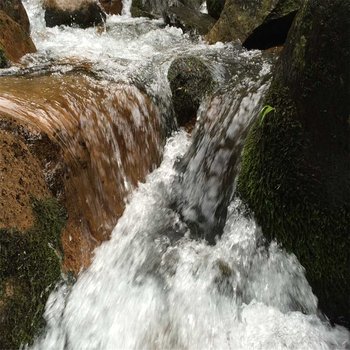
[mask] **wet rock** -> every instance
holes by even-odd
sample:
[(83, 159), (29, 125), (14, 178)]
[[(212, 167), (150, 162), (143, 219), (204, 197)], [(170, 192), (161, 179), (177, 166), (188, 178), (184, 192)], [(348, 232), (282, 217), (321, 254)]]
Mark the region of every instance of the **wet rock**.
[(2, 56), (13, 62), (18, 62), (22, 56), (28, 53), (32, 53), (36, 51), (36, 49), (28, 33), (25, 32), (23, 28), (6, 14), (2, 11), (0, 11), (0, 48), (3, 52)]
[(225, 0), (206, 0), (206, 1), (208, 12), (209, 15), (218, 20), (223, 9), (225, 4)]
[(195, 118), (200, 104), (203, 99), (214, 87), (214, 82), (212, 78), (211, 73), (205, 64), (199, 59), (190, 55), (189, 57), (184, 57), (174, 60), (169, 69), (168, 74), (168, 79), (171, 87), (173, 104), (178, 123), (181, 127), (185, 125)]
[(197, 10), (183, 6), (177, 7), (170, 7), (166, 12), (164, 16), (165, 23), (169, 25), (181, 28), (185, 32), (190, 32), (195, 34), (204, 35), (208, 33), (215, 23), (215, 19), (210, 16), (206, 14), (201, 13)]
[(83, 28), (87, 28), (93, 26), (100, 25), (104, 23), (106, 16), (101, 7), (95, 0), (78, 0), (74, 2), (66, 0), (44, 0), (45, 15), (45, 19), (47, 27), (52, 27), (60, 25), (73, 26), (77, 26)]
[(294, 253), (306, 270), (306, 276), (319, 300), (319, 307), (333, 321), (350, 327), (350, 236), (349, 232), (350, 214), (350, 129), (349, 121), (350, 77), (348, 66), (350, 55), (350, 3), (339, 0), (332, 0), (324, 4), (309, 0), (297, 16), (280, 60), (265, 103), (275, 109), (258, 119), (251, 130), (244, 148), (242, 167), (238, 183), (238, 188), (242, 198), (249, 204), (268, 239), (276, 239), (289, 251)]
[(169, 0), (171, 1), (165, 0), (132, 0), (131, 12), (133, 17), (138, 17), (143, 16), (141, 17), (158, 18), (166, 18), (169, 14), (169, 9), (172, 8), (184, 7), (193, 13), (193, 9), (194, 10), (199, 12), (199, 9), (201, 4), (201, 0)]
[[(160, 113), (149, 97), (133, 86), (125, 86), (110, 83), (108, 89), (88, 75), (83, 75), (80, 70), (79, 74), (30, 76), (30, 79), (21, 77), (3, 77), (0, 92), (1, 96), (8, 100), (10, 109), (5, 107), (7, 114), (21, 119), (35, 125), (40, 136), (30, 147), (38, 159), (43, 160), (46, 182), (52, 192), (65, 206), (69, 215), (66, 226), (62, 234), (62, 242), (64, 253), (63, 269), (77, 273), (90, 264), (93, 250), (103, 241), (109, 239), (112, 230), (124, 210), (127, 196), (160, 162), (162, 149), (165, 141), (165, 131), (161, 123)], [(35, 117), (43, 110), (47, 111), (42, 119)], [(64, 110), (57, 106), (67, 106)], [(91, 92), (87, 97), (86, 90)], [(108, 98), (110, 103), (104, 104)], [(0, 103), (0, 111), (4, 106)], [(44, 150), (50, 151), (46, 155)]]
[(30, 148), (22, 134), (23, 128), (4, 117), (0, 119), (0, 177), (1, 181), (0, 206), (0, 349), (7, 349), (19, 348), (22, 343), (30, 343), (44, 325), (43, 313), (48, 296), (61, 276), (60, 262), (61, 247), (60, 240), (61, 232), (65, 222), (65, 213), (62, 207), (52, 195), (47, 187), (41, 162)]
[[(229, 41), (240, 40), (244, 44), (250, 37), (253, 34), (265, 42), (271, 41), (269, 44), (264, 44), (262, 48), (267, 48), (283, 44), (285, 40), (292, 21), (296, 13), (302, 4), (302, 0), (271, 0), (247, 1), (243, 2), (239, 0), (226, 0), (225, 4), (218, 21), (207, 36), (207, 40), (211, 43), (219, 41), (225, 42)], [(259, 40), (255, 40), (254, 45), (251, 41), (248, 48), (260, 48), (260, 44)], [(261, 29), (265, 34), (256, 35)]]
[(4, 51), (0, 47), (0, 69), (3, 68), (7, 68), (9, 65), (9, 63), (7, 59)]
[(11, 18), (15, 21), (23, 28), (26, 33), (30, 33), (30, 25), (28, 16), (24, 7), (21, 1), (22, 0), (4, 0), (0, 2), (0, 11), (4, 12)]
[(119, 15), (122, 13), (123, 5), (122, 0), (100, 0), (100, 3), (106, 13), (115, 15)]

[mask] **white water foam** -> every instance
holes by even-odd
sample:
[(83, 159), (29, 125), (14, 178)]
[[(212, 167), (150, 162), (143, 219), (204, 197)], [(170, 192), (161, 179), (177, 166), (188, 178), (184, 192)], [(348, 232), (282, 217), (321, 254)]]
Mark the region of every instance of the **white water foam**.
[[(237, 199), (231, 203), (223, 236), (215, 246), (208, 246), (206, 242), (191, 240), (186, 226), (171, 208), (172, 184), (177, 178), (173, 166), (177, 158), (183, 155), (190, 143), (187, 134), (180, 132), (168, 140), (162, 165), (151, 174), (133, 195), (110, 240), (97, 249), (95, 258), (90, 268), (82, 274), (71, 288), (63, 286), (50, 296), (46, 312), (48, 327), (46, 334), (35, 343), (34, 349), (42, 350), (133, 349), (288, 349), (346, 349), (350, 345), (348, 332), (342, 327), (332, 328), (316, 316), (316, 300), (304, 276), (304, 270), (293, 255), (286, 254), (274, 243), (267, 249), (260, 245), (260, 232), (254, 221), (243, 216), (240, 211), (240, 203)], [(173, 240), (174, 232), (185, 234), (179, 241)], [(295, 304), (304, 311), (295, 311)]]

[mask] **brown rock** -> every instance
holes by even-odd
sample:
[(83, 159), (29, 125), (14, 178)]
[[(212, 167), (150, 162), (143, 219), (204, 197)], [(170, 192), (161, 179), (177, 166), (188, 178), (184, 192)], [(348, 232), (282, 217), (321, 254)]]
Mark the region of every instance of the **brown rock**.
[(103, 8), (106, 12), (106, 13), (116, 15), (120, 15), (122, 12), (123, 7), (122, 0), (100, 0), (100, 3)]
[(45, 16), (46, 26), (51, 27), (62, 25), (72, 26), (74, 25), (82, 28), (86, 28), (97, 25), (103, 24), (106, 18), (106, 15), (99, 4), (94, 0), (76, 0), (72, 1), (66, 0), (44, 0)]
[(3, 49), (7, 58), (12, 61), (17, 62), (19, 61), (21, 57), (28, 53), (32, 53), (36, 51), (36, 48), (29, 35), (21, 26), (2, 11), (0, 11), (0, 49)]
[[(61, 186), (63, 192), (60, 197), (68, 212), (68, 221), (62, 236), (65, 260), (63, 268), (78, 273), (80, 269), (89, 265), (93, 249), (103, 241), (109, 239), (112, 230), (125, 208), (126, 199), (130, 193), (160, 161), (161, 151), (165, 138), (161, 125), (159, 112), (148, 97), (133, 86), (110, 84), (107, 88), (96, 81), (84, 75), (71, 74), (63, 76), (38, 76), (27, 79), (20, 77), (3, 77), (0, 86), (0, 111), (32, 125), (59, 145), (59, 150), (51, 147), (50, 156), (41, 156), (39, 150), (50, 148), (47, 144), (41, 143), (42, 147), (33, 147), (39, 159), (50, 160), (51, 168), (59, 168), (60, 162), (64, 163), (57, 177), (53, 179), (49, 189), (54, 189)], [(53, 158), (56, 152), (62, 154), (61, 161)], [(45, 178), (49, 179), (48, 173), (45, 165)]]
[(28, 16), (24, 7), (21, 1), (22, 0), (2, 0), (0, 3), (0, 11), (3, 11), (10, 17), (20, 25), (21, 25), (25, 32), (30, 33), (30, 25)]
[(6, 131), (0, 130), (0, 202), (0, 228), (16, 228), (20, 230), (25, 230), (29, 228), (33, 225), (33, 217), (31, 201), (31, 197), (39, 198), (44, 198), (49, 196), (49, 192), (45, 182), (44, 175), (41, 169), (41, 166), (37, 159), (33, 156), (29, 149), (21, 139)]

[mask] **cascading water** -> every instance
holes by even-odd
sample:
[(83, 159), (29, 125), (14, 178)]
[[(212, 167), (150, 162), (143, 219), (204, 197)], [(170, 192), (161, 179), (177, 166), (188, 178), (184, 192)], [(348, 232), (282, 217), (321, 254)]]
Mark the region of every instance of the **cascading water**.
[[(85, 64), (98, 81), (78, 89), (86, 78), (81, 77), (62, 88), (58, 95), (42, 95), (42, 100), (31, 91), (29, 95), (12, 88), (18, 78), (8, 77), (8, 86), (0, 94), (1, 110), (19, 118), (37, 118), (38, 111), (49, 134), (53, 136), (58, 114), (68, 110), (76, 124), (91, 123), (86, 139), (92, 139), (91, 152), (96, 147), (104, 165), (92, 174), (99, 182), (108, 170), (120, 182), (118, 157), (113, 161), (118, 145), (117, 135), (109, 130), (110, 120), (119, 108), (110, 98), (117, 92), (116, 85), (130, 94), (119, 93), (127, 103), (133, 103), (132, 94), (138, 102), (131, 109), (135, 123), (145, 123), (152, 110), (130, 84), (142, 87), (157, 105), (157, 121), (165, 128), (171, 118), (170, 89), (165, 75), (172, 60), (186, 54), (198, 55), (208, 64), (217, 84), (231, 82), (233, 88), (222, 92), (201, 106), (199, 125), (192, 141), (186, 131), (177, 132), (167, 140), (162, 162), (131, 195), (125, 210), (112, 233), (111, 239), (98, 248), (91, 266), (72, 285), (63, 281), (50, 296), (46, 310), (47, 328), (32, 347), (41, 350), (119, 349), (348, 349), (350, 345), (349, 332), (341, 327), (332, 327), (318, 314), (317, 301), (306, 280), (303, 268), (294, 256), (286, 253), (275, 243), (267, 247), (254, 220), (246, 215), (244, 207), (234, 195), (233, 186), (227, 186), (224, 174), (227, 169), (233, 179), (239, 162), (239, 148), (251, 118), (261, 107), (261, 99), (267, 87), (270, 67), (259, 52), (247, 53), (230, 44), (208, 46), (201, 42), (195, 42), (175, 28), (163, 28), (161, 22), (126, 17), (108, 17), (105, 30), (68, 28), (45, 28), (40, 1), (28, 0), (24, 2), (31, 17), (32, 33), (39, 52), (24, 59), (25, 68), (16, 66), (3, 73), (17, 76), (29, 71), (34, 82), (39, 71), (49, 72), (59, 80), (71, 79), (66, 74)], [(194, 239), (188, 222), (204, 223), (205, 237), (215, 228), (219, 202), (227, 211), (221, 221), (223, 235), (211, 246), (203, 240)], [(70, 125), (64, 125), (64, 142), (71, 142), (75, 135)], [(91, 194), (99, 196), (104, 193), (102, 184)], [(181, 176), (177, 170), (182, 161), (186, 166)], [(101, 121), (108, 121), (100, 133), (90, 131), (102, 127)], [(33, 104), (20, 111), (26, 101), (34, 99)], [(253, 63), (258, 67), (256, 72), (249, 70)], [(88, 118), (79, 118), (82, 109)], [(128, 7), (124, 6), (125, 15), (129, 13)], [(155, 125), (149, 134), (154, 135)], [(99, 147), (99, 142), (109, 147)], [(80, 94), (87, 96), (71, 98)], [(98, 209), (91, 212), (99, 215)], [(105, 101), (101, 108), (100, 99)]]

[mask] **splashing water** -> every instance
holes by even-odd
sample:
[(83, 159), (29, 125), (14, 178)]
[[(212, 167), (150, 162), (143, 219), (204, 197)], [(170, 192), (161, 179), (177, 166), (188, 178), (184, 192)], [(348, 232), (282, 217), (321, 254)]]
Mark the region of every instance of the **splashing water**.
[[(35, 349), (221, 349), (343, 349), (350, 344), (347, 331), (340, 327), (332, 328), (316, 316), (316, 301), (305, 278), (303, 269), (293, 255), (287, 255), (274, 243), (267, 249), (260, 245), (260, 232), (254, 221), (243, 216), (240, 202), (236, 199), (231, 202), (223, 236), (215, 246), (208, 246), (206, 242), (191, 240), (188, 230), (177, 214), (171, 209), (172, 185), (177, 176), (172, 164), (190, 145), (189, 138), (183, 131), (168, 140), (162, 164), (134, 194), (122, 217), (115, 228), (111, 240), (98, 248), (95, 259), (91, 267), (80, 276), (73, 287), (62, 286), (50, 297), (46, 312), (48, 323), (47, 333), (33, 345)], [(184, 237), (178, 240), (173, 238), (181, 233)], [(305, 312), (294, 311), (296, 305)]]

